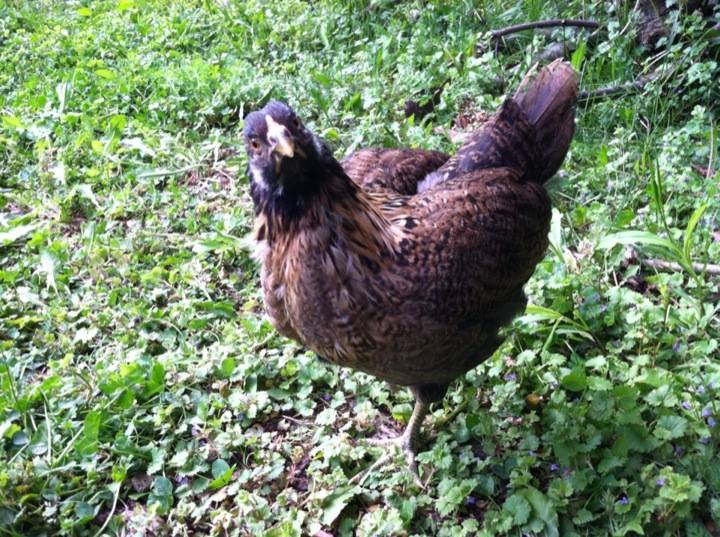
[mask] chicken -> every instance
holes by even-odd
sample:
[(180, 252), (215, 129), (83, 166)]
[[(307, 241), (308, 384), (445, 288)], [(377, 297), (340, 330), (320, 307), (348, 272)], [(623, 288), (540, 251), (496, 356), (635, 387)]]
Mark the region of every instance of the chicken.
[(498, 112), (451, 157), (440, 152), (406, 149), (365, 149), (339, 163), (326, 146), (285, 103), (273, 102), (246, 117), (244, 132), (251, 192), (256, 214), (255, 236), (266, 312), (277, 331), (305, 345), (329, 362), (368, 373), (389, 382), (409, 387), (415, 398), (414, 411), (399, 442), (416, 477), (416, 439), (430, 404), (444, 398), (448, 384), (492, 355), (502, 342), (497, 331), (525, 309), (526, 299), (523, 287), (546, 252), (552, 205), (543, 185), (563, 162), (574, 132), (574, 113), (578, 82), (570, 65), (557, 61), (542, 69), (533, 80), (525, 79), (513, 97), (506, 99)]

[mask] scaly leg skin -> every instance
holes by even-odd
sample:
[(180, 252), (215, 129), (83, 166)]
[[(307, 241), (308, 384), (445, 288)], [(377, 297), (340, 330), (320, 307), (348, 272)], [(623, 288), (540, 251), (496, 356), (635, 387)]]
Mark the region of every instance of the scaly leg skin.
[(372, 474), (374, 470), (390, 461), (392, 458), (395, 447), (400, 447), (404, 453), (408, 467), (413, 476), (415, 483), (423, 489), (426, 487), (420, 478), (417, 466), (416, 458), (417, 450), (417, 440), (423, 421), (429, 410), (429, 403), (416, 399), (415, 405), (410, 419), (402, 435), (398, 437), (389, 439), (371, 440), (370, 443), (378, 445), (389, 445), (390, 449), (387, 451), (366, 470), (353, 477), (350, 482), (362, 485), (367, 477)]
[(405, 453), (406, 461), (415, 481), (421, 488), (425, 488), (423, 483), (419, 475), (416, 459), (417, 451), (417, 441), (424, 419), (429, 411), (429, 404), (417, 399), (411, 417), (400, 439), (400, 444), (403, 451)]

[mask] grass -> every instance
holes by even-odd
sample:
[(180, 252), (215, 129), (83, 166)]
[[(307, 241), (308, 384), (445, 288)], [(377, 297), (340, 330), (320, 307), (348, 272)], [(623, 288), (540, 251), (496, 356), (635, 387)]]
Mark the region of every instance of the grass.
[[(669, 32), (654, 51), (636, 44), (637, 14), (598, 2), (432, 3), (390, 1), (242, 2), (125, 0), (60, 2), (0, 0), (0, 461), (0, 535), (618, 535), (717, 535), (720, 513), (719, 415), (720, 371), (719, 279), (692, 270), (690, 263), (720, 259), (718, 175), (718, 37), (699, 15), (673, 10), (666, 20)], [(551, 249), (527, 287), (533, 306), (508, 331), (508, 340), (493, 358), (456, 383), (425, 424), (431, 441), (419, 458), (429, 486), (420, 491), (406, 473), (378, 469), (359, 487), (347, 482), (379, 455), (359, 440), (402, 425), (410, 414), (410, 395), (364, 375), (330, 367), (274, 332), (262, 315), (257, 269), (242, 245), (253, 224), (241, 143), (242, 116), (272, 98), (287, 100), (342, 155), (357, 147), (383, 144), (453, 149), (443, 132), (464, 105), (490, 111), (502, 101), (501, 87), (514, 88), (539, 53), (552, 42), (566, 43), (587, 89), (632, 81), (652, 71), (658, 76), (640, 92), (580, 105), (576, 140), (552, 190), (556, 207)], [(593, 42), (568, 29), (522, 33), (495, 51), (488, 31), (511, 24), (552, 17), (597, 19), (604, 29)], [(680, 262), (684, 271), (658, 272), (624, 260), (624, 245), (631, 241), (642, 256)], [(433, 113), (419, 121), (402, 115), (405, 99), (426, 100), (449, 80)]]

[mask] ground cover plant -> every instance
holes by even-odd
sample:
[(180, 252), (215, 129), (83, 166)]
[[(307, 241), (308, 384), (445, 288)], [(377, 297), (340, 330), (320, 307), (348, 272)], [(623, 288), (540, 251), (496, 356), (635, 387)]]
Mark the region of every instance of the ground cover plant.
[[(719, 279), (708, 264), (720, 260), (718, 145), (718, 14), (668, 2), (663, 35), (643, 41), (640, 4), (572, 1), (560, 4), (530, 0), (512, 2), (324, 1), (316, 2), (98, 0), (58, 2), (0, 1), (0, 535), (23, 535), (716, 535), (720, 517), (720, 350)], [(451, 150), (459, 118), (494, 109), (534, 62), (554, 50), (566, 55), (582, 75), (582, 90), (642, 82), (612, 97), (587, 94), (578, 107), (577, 137), (551, 190), (556, 205), (550, 250), (526, 288), (532, 304), (508, 331), (508, 339), (493, 358), (456, 383), (425, 424), (432, 441), (418, 458), (428, 486), (421, 491), (407, 473), (381, 467), (354, 485), (348, 481), (380, 454), (361, 440), (401, 428), (411, 409), (409, 394), (358, 373), (331, 367), (275, 333), (262, 314), (256, 269), (245, 246), (252, 222), (240, 135), (243, 115), (276, 97), (287, 101), (342, 155), (357, 147), (406, 145)], [(593, 20), (599, 28), (552, 27), (492, 39), (491, 30), (550, 17)]]

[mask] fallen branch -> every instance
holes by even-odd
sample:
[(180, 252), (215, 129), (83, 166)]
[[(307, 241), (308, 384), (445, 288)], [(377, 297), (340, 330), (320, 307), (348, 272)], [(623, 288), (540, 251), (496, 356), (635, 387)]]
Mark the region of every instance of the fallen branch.
[[(678, 263), (655, 258), (643, 259), (633, 247), (628, 247), (625, 252), (625, 259), (627, 263), (636, 262), (643, 266), (653, 268), (658, 270), (676, 272), (683, 272), (686, 270)], [(696, 273), (702, 274), (703, 273), (714, 276), (720, 276), (720, 265), (707, 263), (709, 264), (694, 262), (690, 264)]]
[[(642, 265), (660, 270), (668, 271), (679, 272), (684, 270), (681, 265), (675, 262), (672, 262), (659, 259), (641, 259), (640, 262)], [(715, 276), (720, 276), (720, 265), (714, 264), (705, 264), (694, 262), (692, 264), (693, 270), (697, 273), (706, 273)]]
[(615, 86), (608, 86), (589, 91), (585, 90), (581, 91), (578, 97), (578, 101), (581, 102), (590, 101), (595, 99), (620, 95), (642, 90), (650, 82), (658, 77), (658, 73), (652, 73), (652, 74), (640, 77), (638, 80), (631, 82)]
[(185, 173), (199, 168), (203, 166), (203, 164), (195, 164), (173, 170), (162, 169), (152, 172), (147, 172), (141, 173), (136, 176), (137, 179), (143, 179), (150, 178), (171, 176), (184, 174)]
[(519, 24), (499, 29), (491, 32), (492, 38), (497, 39), (507, 35), (531, 29), (554, 27), (580, 27), (596, 29), (600, 27), (597, 22), (588, 20), (560, 19), (552, 19), (550, 20), (538, 21)]

